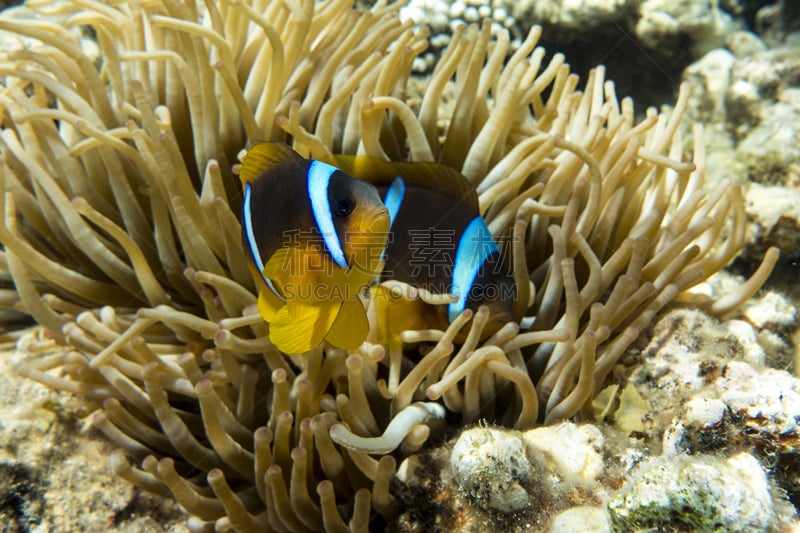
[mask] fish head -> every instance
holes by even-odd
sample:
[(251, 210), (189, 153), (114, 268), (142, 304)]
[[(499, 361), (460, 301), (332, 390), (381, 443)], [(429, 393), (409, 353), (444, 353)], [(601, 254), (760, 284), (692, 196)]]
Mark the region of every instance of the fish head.
[(341, 186), (332, 186), (329, 191), (329, 200), (332, 214), (342, 248), (347, 259), (349, 270), (356, 276), (364, 276), (368, 283), (382, 268), (382, 257), (387, 241), (390, 224), (389, 212), (382, 202), (374, 185), (348, 177), (348, 180), (342, 182)]

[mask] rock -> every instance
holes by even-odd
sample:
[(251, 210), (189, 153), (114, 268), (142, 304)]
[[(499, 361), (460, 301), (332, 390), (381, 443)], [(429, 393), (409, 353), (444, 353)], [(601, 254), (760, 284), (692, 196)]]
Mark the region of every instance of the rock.
[[(797, 444), (800, 440), (800, 381), (788, 373), (763, 366), (773, 363), (767, 341), (788, 343), (797, 327), (796, 303), (769, 291), (742, 310), (741, 318), (721, 322), (700, 311), (680, 308), (666, 311), (645, 334), (643, 342), (631, 348), (619, 372), (632, 372), (624, 388), (636, 391), (649, 407), (638, 415), (642, 428), (633, 432), (617, 423), (579, 424), (568, 422), (522, 431), (475, 427), (464, 432), (454, 445), (449, 443), (424, 454), (414, 470), (402, 468), (399, 477), (412, 487), (416, 509), (428, 501), (437, 501), (437, 518), (446, 530), (473, 531), (629, 531), (640, 529), (711, 531), (790, 531), (799, 524), (796, 510), (800, 498)], [(611, 395), (626, 403), (619, 388), (610, 387)], [(399, 532), (415, 531), (422, 522), (418, 520)], [(711, 280), (708, 294), (713, 296), (719, 282)], [(754, 453), (726, 457), (743, 449)], [(734, 283), (734, 276), (727, 275), (723, 284)], [(606, 509), (598, 507), (598, 502), (610, 502)], [(770, 464), (768, 472), (760, 464)]]
[(612, 532), (609, 521), (609, 514), (607, 510), (603, 508), (588, 506), (581, 506), (570, 509), (559, 514), (552, 520), (550, 528), (550, 533), (573, 533), (579, 531), (583, 533), (608, 533)]
[(726, 36), (725, 47), (735, 56), (739, 58), (749, 56), (755, 53), (767, 50), (767, 46), (759, 36), (749, 31), (734, 31)]
[(543, 24), (557, 26), (566, 31), (580, 32), (600, 24), (623, 23), (633, 4), (630, 0), (575, 0), (566, 2), (561, 0), (526, 0), (519, 2), (512, 2), (514, 17), (519, 20), (528, 20)]
[(737, 158), (746, 166), (750, 180), (764, 184), (789, 184), (800, 183), (800, 130), (794, 126), (800, 122), (800, 89), (794, 88), (781, 90), (780, 100), (769, 106), (762, 106), (759, 123), (748, 132), (738, 145)]
[(745, 321), (733, 319), (726, 322), (725, 327), (732, 337), (739, 341), (741, 345), (741, 353), (743, 360), (752, 366), (759, 368), (766, 364), (766, 353), (759, 343), (756, 330), (752, 325)]
[(529, 458), (539, 464), (546, 472), (550, 472), (569, 485), (586, 486), (595, 482), (603, 470), (603, 433), (594, 425), (576, 425), (570, 421), (556, 425), (536, 428), (523, 433), (522, 438), (526, 446)]
[(792, 435), (796, 438), (800, 437), (800, 428), (798, 424), (800, 417), (800, 380), (784, 371), (768, 368), (761, 371), (755, 369), (746, 363), (733, 361), (726, 365), (723, 376), (714, 383), (721, 396), (720, 397), (734, 414), (745, 418), (745, 425), (752, 429), (785, 437)]
[(778, 246), (781, 251), (782, 260), (788, 263), (800, 256), (800, 189), (783, 187), (774, 185), (767, 186), (756, 184), (752, 184), (745, 189), (746, 210), (753, 222), (749, 223), (747, 229), (749, 233), (746, 240), (750, 243), (744, 250), (742, 256), (755, 265), (760, 259), (767, 248), (771, 246)]
[(649, 415), (651, 409), (648, 401), (638, 391), (634, 385), (628, 384), (623, 389), (619, 397), (619, 406), (613, 416), (614, 424), (622, 431), (627, 434), (644, 431), (645, 427), (642, 420)]
[(691, 456), (681, 455), (651, 459), (637, 466), (620, 490), (608, 503), (614, 529), (628, 531), (643, 528), (665, 529), (688, 528), (698, 531), (737, 532), (768, 532), (776, 526), (777, 518), (765, 471), (752, 455), (741, 453), (728, 459), (723, 459), (707, 456)]
[(725, 114), (724, 98), (730, 83), (730, 72), (735, 60), (734, 54), (724, 49), (716, 49), (709, 52), (699, 60), (688, 67), (684, 72), (683, 78), (692, 83), (692, 100), (689, 104), (689, 114), (693, 120), (701, 122), (719, 122), (724, 120)]
[(731, 86), (726, 99), (729, 126), (739, 138), (743, 138), (753, 126), (757, 125), (762, 119), (766, 108), (771, 106), (780, 99), (781, 93), (790, 88), (800, 86), (800, 51), (794, 47), (783, 47), (756, 53), (736, 61), (731, 70)]
[[(758, 342), (765, 350), (768, 366), (779, 368), (798, 368), (796, 361), (800, 362), (797, 358), (800, 353), (795, 346), (800, 344), (792, 341), (792, 336), (780, 334), (770, 330), (762, 330), (758, 332)], [(800, 329), (793, 334), (800, 335)]]
[(527, 491), (523, 485), (530, 482), (532, 467), (525, 454), (525, 448), (522, 440), (517, 433), (484, 427), (474, 427), (463, 432), (456, 442), (451, 454), (450, 465), (454, 479), (461, 490), (480, 504), (502, 512), (511, 512), (521, 510), (530, 504), (530, 498)]
[[(692, 124), (699, 123), (703, 125), (703, 141), (706, 147), (706, 182), (707, 190), (712, 190), (724, 183), (747, 183), (748, 171), (748, 162), (742, 159), (737, 150), (737, 141), (727, 125), (730, 111), (728, 100), (737, 89), (731, 89), (733, 67), (737, 60), (735, 55), (728, 50), (720, 48), (711, 51), (685, 69), (682, 76), (684, 81), (690, 82), (691, 91), (684, 122), (684, 126), (689, 142), (693, 142)], [(757, 98), (749, 94), (742, 102), (751, 102), (753, 108), (743, 115), (743, 119), (755, 124), (758, 120)], [(752, 86), (739, 85), (738, 90), (754, 90)]]
[(708, 429), (717, 426), (722, 423), (724, 416), (728, 412), (726, 403), (721, 400), (702, 397), (697, 397), (687, 402), (685, 419), (689, 424), (702, 429)]
[(654, 411), (661, 412), (674, 407), (682, 397), (688, 399), (708, 385), (710, 377), (712, 379), (730, 355), (740, 353), (740, 343), (713, 319), (700, 311), (690, 310), (673, 310), (664, 315), (653, 328), (650, 342), (641, 352), (643, 359), (642, 365), (632, 377), (633, 382), (646, 384), (647, 388), (639, 390), (648, 399)]
[[(683, 309), (667, 312), (654, 326), (650, 343), (640, 351), (642, 359), (641, 365), (630, 378), (650, 405), (649, 418), (656, 427), (666, 427), (674, 419), (686, 416), (688, 424), (696, 428), (714, 426), (720, 412), (719, 400), (735, 415), (744, 407), (755, 409), (759, 403), (774, 404), (780, 403), (778, 396), (784, 394), (790, 410), (797, 381), (785, 372), (764, 367), (773, 360), (770, 356), (773, 348), (770, 343), (769, 353), (762, 344), (762, 337), (769, 329), (758, 330), (746, 320), (730, 320), (720, 323), (701, 312)], [(766, 431), (785, 431), (792, 422), (793, 411), (788, 411)], [(714, 401), (711, 406), (703, 406), (703, 401)], [(744, 374), (738, 369), (749, 369), (750, 374)], [(705, 412), (707, 408), (717, 413)]]
[(764, 4), (756, 13), (755, 27), (769, 47), (777, 47), (792, 41), (797, 35), (800, 28), (800, 4), (792, 0), (780, 0), (776, 2), (765, 2), (763, 0), (759, 3)]
[(639, 40), (650, 48), (663, 50), (668, 49), (683, 50), (688, 39), (692, 57), (698, 58), (715, 48), (721, 47), (724, 43), (726, 34), (732, 29), (734, 24), (731, 16), (715, 7), (714, 3), (703, 0), (646, 0), (641, 4), (639, 12), (640, 18), (636, 24), (635, 33)]
[[(797, 327), (798, 312), (796, 307), (789, 301), (787, 297), (774, 291), (768, 291), (760, 297), (742, 309), (742, 315), (750, 324), (759, 329), (769, 329), (775, 331), (784, 332), (792, 330)], [(798, 214), (800, 220), (800, 204), (798, 204)]]
[[(173, 500), (143, 493), (110, 471), (108, 459), (114, 447), (97, 432), (75, 421), (83, 412), (86, 403), (68, 394), (58, 392), (16, 375), (13, 369), (14, 362), (27, 355), (18, 351), (0, 352), (0, 483), (0, 519), (5, 531), (99, 531), (136, 532), (140, 531), (187, 532), (186, 517)], [(24, 335), (20, 344), (32, 352), (46, 357), (49, 350), (57, 349), (46, 337), (36, 333), (40, 329)]]

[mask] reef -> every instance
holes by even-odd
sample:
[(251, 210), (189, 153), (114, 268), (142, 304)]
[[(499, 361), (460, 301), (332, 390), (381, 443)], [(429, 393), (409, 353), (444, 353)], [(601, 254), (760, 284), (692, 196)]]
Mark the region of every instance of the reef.
[[(33, 3), (0, 16), (3, 33), (0, 153), (2, 208), (0, 272), (11, 285), (0, 293), (1, 306), (33, 316), (59, 351), (22, 358), (15, 367), (21, 375), (87, 399), (86, 420), (118, 448), (110, 455), (114, 474), (149, 492), (174, 498), (190, 516), (191, 529), (362, 531), (399, 523), (416, 498), (399, 481), (426, 479), (397, 466), (459, 429), (482, 420), (521, 430), (570, 418), (592, 419), (592, 402), (627, 351), (665, 306), (677, 301), (720, 317), (730, 314), (761, 287), (778, 259), (777, 249), (769, 247), (751, 279), (722, 296), (689, 291), (731, 263), (745, 244), (746, 218), (741, 185), (724, 182), (706, 193), (704, 140), (698, 127), (687, 150), (680, 124), (690, 100), (690, 85), (682, 85), (673, 109), (660, 113), (651, 108), (637, 119), (631, 98), (619, 98), (601, 66), (580, 81), (559, 53), (547, 59), (534, 26), (512, 51), (509, 32), (492, 33), (492, 23), (456, 27), (422, 92), (412, 92), (411, 67), (428, 46), (428, 31), (398, 17), (399, 5), (379, 3), (363, 13), (347, 1), (162, 3)], [(243, 148), (257, 140), (287, 141), (302, 155), (324, 160), (335, 154), (365, 154), (389, 160), (437, 161), (460, 170), (477, 189), (483, 216), (494, 236), (507, 242), (523, 318), (481, 341), (488, 310), (466, 311), (445, 330), (406, 330), (397, 342), (378, 343), (382, 316), (366, 301), (372, 335), (355, 351), (321, 346), (305, 354), (286, 355), (274, 348), (255, 306), (255, 287), (245, 264), (237, 216), (241, 197), (233, 170)], [(408, 290), (409, 300), (427, 297)]]

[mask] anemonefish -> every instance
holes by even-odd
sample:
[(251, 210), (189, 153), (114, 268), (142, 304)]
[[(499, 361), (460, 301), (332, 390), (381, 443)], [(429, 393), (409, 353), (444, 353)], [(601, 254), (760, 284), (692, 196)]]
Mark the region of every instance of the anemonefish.
[(238, 173), (243, 187), (242, 235), (244, 247), (249, 256), (249, 265), (259, 287), (258, 310), (269, 326), (270, 341), (282, 352), (293, 354), (309, 351), (324, 340), (335, 346), (346, 349), (356, 349), (367, 337), (369, 326), (359, 294), (380, 272), (391, 219), (375, 187), (323, 162), (303, 158), (286, 145), (275, 143), (260, 143), (248, 149)]
[[(389, 212), (391, 228), (381, 280), (394, 279), (436, 294), (449, 293), (456, 300), (435, 310), (422, 305), (393, 299), (398, 305), (381, 306), (383, 336), (397, 337), (402, 330), (445, 326), (467, 308), (475, 310), (481, 305), (488, 305), (491, 317), (484, 331), (484, 337), (494, 333), (500, 326), (515, 318), (513, 310), (516, 294), (516, 284), (497, 244), (479, 212), (478, 200), (474, 187), (455, 169), (434, 163), (412, 162), (388, 162), (364, 156), (334, 156), (332, 163), (354, 177), (369, 181), (377, 187)], [(392, 297), (377, 291), (382, 298)]]

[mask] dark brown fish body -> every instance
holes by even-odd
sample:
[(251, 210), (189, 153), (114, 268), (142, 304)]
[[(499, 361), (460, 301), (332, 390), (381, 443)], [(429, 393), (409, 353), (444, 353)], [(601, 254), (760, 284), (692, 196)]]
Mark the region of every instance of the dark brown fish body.
[[(392, 221), (385, 257), (387, 261), (380, 279), (395, 279), (435, 294), (460, 293), (465, 287), (468, 292), (465, 302), (448, 307), (448, 320), (452, 319), (465, 308), (476, 310), (481, 305), (488, 305), (493, 322), (501, 324), (514, 319), (512, 307), (516, 294), (515, 283), (501, 253), (485, 226), (481, 217), (468, 198), (456, 198), (446, 193), (410, 186), (405, 191), (402, 203)], [(458, 288), (459, 261), (465, 261), (466, 254), (481, 263), (473, 277), (467, 273)], [(377, 187), (383, 199), (387, 199), (388, 187)]]
[(501, 253), (480, 214), (476, 192), (463, 175), (451, 168), (433, 163), (416, 163), (388, 162), (366, 157), (335, 156), (332, 163), (352, 175), (375, 184), (391, 216), (391, 227), (385, 255), (386, 264), (380, 279), (394, 279), (436, 294), (454, 294), (459, 300), (439, 309), (450, 322), (466, 308), (475, 310), (483, 304), (490, 308), (490, 324), (485, 331), (490, 332), (509, 320), (514, 320), (513, 307), (517, 292), (515, 283)]

